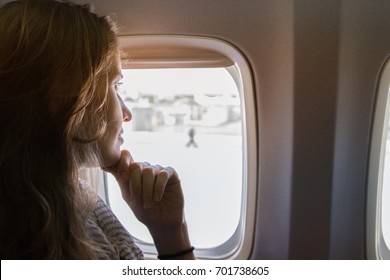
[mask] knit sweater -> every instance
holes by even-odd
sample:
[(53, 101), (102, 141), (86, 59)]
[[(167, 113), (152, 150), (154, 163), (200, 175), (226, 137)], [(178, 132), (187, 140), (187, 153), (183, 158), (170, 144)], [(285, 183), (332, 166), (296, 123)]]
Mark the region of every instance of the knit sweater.
[(99, 256), (100, 259), (125, 259), (130, 260), (143, 259), (143, 255), (142, 252), (134, 242), (133, 238), (123, 226), (111, 210), (99, 196), (96, 205), (94, 209), (93, 214), (87, 223), (87, 227), (88, 231), (96, 242), (100, 245), (101, 249)]

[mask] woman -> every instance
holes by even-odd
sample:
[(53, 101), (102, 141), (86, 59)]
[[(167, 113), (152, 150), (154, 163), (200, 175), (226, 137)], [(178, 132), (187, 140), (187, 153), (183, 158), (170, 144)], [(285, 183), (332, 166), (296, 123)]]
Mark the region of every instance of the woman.
[(124, 199), (140, 221), (147, 226), (152, 236), (161, 259), (194, 259), (193, 250), (188, 235), (184, 212), (184, 201), (180, 181), (174, 169), (134, 162), (129, 152), (119, 150), (122, 143), (122, 122), (130, 122), (132, 115), (117, 93), (117, 86), (121, 78), (121, 68), (115, 26), (108, 17), (100, 17), (90, 12), (89, 7), (49, 0), (23, 0), (7, 3), (0, 8), (0, 130), (0, 220), (2, 227), (0, 239), (1, 259), (116, 259), (121, 258), (136, 259), (144, 257), (140, 251), (109, 209), (90, 189), (80, 182), (79, 173), (81, 168), (99, 166), (114, 175), (118, 182)]

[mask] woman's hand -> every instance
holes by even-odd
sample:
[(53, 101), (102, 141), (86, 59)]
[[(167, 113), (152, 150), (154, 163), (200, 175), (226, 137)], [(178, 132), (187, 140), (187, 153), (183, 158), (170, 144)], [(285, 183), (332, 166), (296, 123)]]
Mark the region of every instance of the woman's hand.
[(148, 227), (151, 226), (155, 227), (160, 224), (163, 226), (174, 226), (181, 225), (184, 221), (184, 200), (179, 178), (174, 169), (170, 167), (164, 168), (158, 165), (151, 165), (148, 163), (140, 163), (134, 162), (129, 152), (125, 150), (121, 152), (121, 158), (116, 166), (105, 169), (114, 175), (119, 184), (123, 198), (131, 208), (137, 218)]
[(111, 173), (115, 177), (119, 184), (123, 198), (131, 208), (138, 220), (147, 226), (154, 240), (156, 246), (160, 254), (171, 254), (182, 250), (191, 247), (188, 235), (186, 222), (184, 215), (184, 199), (180, 181), (176, 172), (173, 168), (169, 167), (164, 168), (158, 165), (151, 165), (148, 163), (141, 163), (135, 162), (128, 151), (124, 150), (121, 153), (121, 157), (117, 165), (112, 167), (104, 168), (104, 170)]

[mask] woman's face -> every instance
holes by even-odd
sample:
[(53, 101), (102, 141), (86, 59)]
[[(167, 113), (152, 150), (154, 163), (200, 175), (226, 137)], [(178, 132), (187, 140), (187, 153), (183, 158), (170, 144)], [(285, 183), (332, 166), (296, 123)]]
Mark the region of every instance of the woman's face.
[(108, 167), (116, 165), (120, 157), (120, 148), (124, 141), (122, 136), (123, 132), (122, 125), (123, 121), (128, 122), (132, 119), (132, 115), (129, 109), (127, 108), (122, 99), (117, 92), (118, 88), (118, 84), (122, 78), (121, 67), (121, 63), (118, 55), (116, 63), (113, 65), (108, 77), (109, 79), (107, 102), (108, 102), (107, 119), (107, 128), (104, 136), (97, 142), (102, 156), (102, 167)]

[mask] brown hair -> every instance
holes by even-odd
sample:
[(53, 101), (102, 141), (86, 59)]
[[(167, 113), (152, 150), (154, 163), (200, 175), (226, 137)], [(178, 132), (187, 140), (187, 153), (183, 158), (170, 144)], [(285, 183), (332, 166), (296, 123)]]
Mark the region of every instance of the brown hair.
[(106, 17), (99, 17), (90, 11), (89, 7), (64, 2), (48, 0), (23, 0), (8, 3), (0, 8), (0, 131), (0, 221), (2, 228), (0, 235), (0, 258), (5, 259), (86, 259), (98, 257), (99, 251), (86, 231), (86, 221), (91, 209), (92, 200), (85, 190), (78, 185), (79, 168), (84, 165), (98, 165), (99, 153), (96, 142), (104, 133), (106, 126), (106, 101), (108, 72), (117, 54), (117, 47), (115, 25)]

